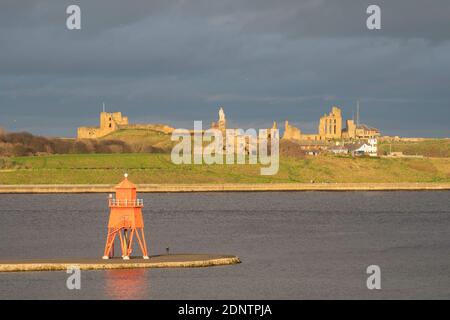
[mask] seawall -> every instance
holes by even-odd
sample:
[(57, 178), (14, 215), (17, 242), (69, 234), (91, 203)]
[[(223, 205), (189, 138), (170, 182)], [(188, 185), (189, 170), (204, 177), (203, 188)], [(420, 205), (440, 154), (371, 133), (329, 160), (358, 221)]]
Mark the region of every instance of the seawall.
[[(154, 192), (158, 193), (175, 192), (245, 192), (268, 191), (379, 191), (412, 190), (450, 190), (450, 183), (266, 183), (264, 184), (137, 184), (138, 191), (148, 193)], [(0, 194), (39, 193), (110, 193), (114, 192), (114, 185), (71, 185), (64, 184), (60, 185), (0, 185)]]

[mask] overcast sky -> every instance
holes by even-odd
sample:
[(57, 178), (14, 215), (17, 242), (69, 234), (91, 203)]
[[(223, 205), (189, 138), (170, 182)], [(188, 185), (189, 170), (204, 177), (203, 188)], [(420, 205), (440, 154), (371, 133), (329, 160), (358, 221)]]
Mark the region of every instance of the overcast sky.
[[(98, 125), (98, 116), (104, 100), (108, 111), (121, 111), (129, 116), (131, 122), (162, 122), (177, 127), (192, 128), (194, 120), (203, 120), (207, 125), (217, 117), (218, 106), (224, 106), (230, 127), (269, 127), (274, 119), (281, 122), (287, 119), (305, 132), (314, 133), (320, 116), (334, 105), (341, 106), (346, 118), (351, 118), (358, 98), (361, 102), (361, 122), (377, 127), (386, 135), (450, 137), (450, 0), (328, 0), (176, 0), (106, 0), (102, 1), (58, 0), (0, 0), (0, 126), (12, 131), (23, 130), (45, 135), (75, 136), (77, 125)], [(82, 30), (70, 31), (66, 28), (66, 7), (71, 4), (79, 4), (82, 12)], [(366, 26), (368, 4), (378, 4), (382, 11), (382, 30), (369, 31)]]

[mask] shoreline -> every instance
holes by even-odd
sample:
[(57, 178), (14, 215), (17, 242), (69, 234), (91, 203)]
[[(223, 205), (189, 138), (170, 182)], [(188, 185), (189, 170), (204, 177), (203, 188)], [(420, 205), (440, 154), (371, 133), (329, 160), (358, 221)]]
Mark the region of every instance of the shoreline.
[[(137, 187), (139, 193), (176, 193), (199, 192), (258, 192), (281, 191), (409, 191), (438, 190), (450, 190), (450, 183), (262, 183), (258, 184), (138, 184)], [(76, 184), (46, 185), (0, 185), (0, 194), (41, 194), (64, 193), (113, 193), (115, 185), (101, 184), (84, 185)]]

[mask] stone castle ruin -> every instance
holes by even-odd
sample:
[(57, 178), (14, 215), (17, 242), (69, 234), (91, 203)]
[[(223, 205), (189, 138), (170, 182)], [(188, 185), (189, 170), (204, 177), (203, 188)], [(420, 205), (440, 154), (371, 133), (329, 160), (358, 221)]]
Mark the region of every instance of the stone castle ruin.
[(168, 134), (172, 133), (174, 129), (166, 125), (162, 124), (129, 124), (128, 117), (123, 116), (121, 112), (104, 112), (104, 111), (100, 113), (100, 123), (99, 127), (79, 127), (77, 131), (77, 139), (94, 139), (103, 137), (115, 131), (123, 129), (141, 129), (152, 130)]
[[(319, 121), (318, 130), (317, 134), (305, 134), (298, 128), (292, 125), (286, 120), (283, 139), (295, 141), (307, 141), (312, 144), (317, 143), (318, 144), (333, 140), (359, 140), (376, 138), (380, 136), (380, 131), (367, 125), (355, 123), (353, 119), (345, 120), (345, 129), (343, 126), (344, 123), (341, 109), (334, 105), (330, 112), (322, 116)], [(123, 116), (121, 112), (106, 112), (104, 111), (100, 113), (100, 123), (99, 127), (79, 127), (77, 134), (78, 139), (94, 139), (103, 137), (115, 131), (123, 129), (145, 129), (157, 131), (167, 134), (171, 134), (175, 129), (163, 124), (129, 124), (128, 117)], [(220, 107), (218, 115), (218, 122), (211, 122), (211, 128), (220, 130), (224, 133), (227, 128), (227, 121), (223, 107)], [(272, 128), (277, 129), (277, 123), (274, 122)]]
[(105, 112), (100, 112), (100, 127), (79, 127), (77, 131), (77, 135), (78, 139), (100, 138), (109, 134), (117, 130), (121, 127), (128, 125), (128, 117), (124, 117), (121, 112), (115, 112), (111, 113)]
[(300, 129), (290, 125), (288, 121), (285, 122), (285, 131), (282, 139), (301, 141), (316, 141), (318, 142), (323, 141), (338, 140), (345, 139), (349, 140), (368, 139), (375, 138), (380, 136), (380, 132), (378, 129), (370, 127), (364, 124), (355, 124), (355, 120), (346, 120), (346, 127), (343, 129), (343, 119), (341, 109), (335, 106), (333, 106), (329, 114), (325, 114), (320, 118), (318, 128), (318, 134), (303, 134)]
[[(215, 129), (220, 130), (224, 135), (227, 129), (227, 123), (225, 113), (223, 107), (219, 107), (218, 117), (219, 117), (217, 122), (211, 122), (211, 129)], [(273, 124), (271, 128), (267, 128), (267, 138), (271, 139), (271, 129), (278, 129), (278, 127), (276, 121), (273, 121)], [(235, 133), (237, 135), (239, 134), (236, 130)], [(232, 129), (235, 130), (237, 129)]]

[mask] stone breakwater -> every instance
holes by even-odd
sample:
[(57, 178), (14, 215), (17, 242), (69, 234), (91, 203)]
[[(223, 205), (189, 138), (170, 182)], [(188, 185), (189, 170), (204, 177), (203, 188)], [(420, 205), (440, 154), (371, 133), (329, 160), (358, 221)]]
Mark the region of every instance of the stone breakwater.
[(171, 255), (153, 256), (146, 260), (139, 258), (132, 258), (129, 260), (124, 260), (119, 258), (115, 258), (107, 260), (97, 259), (56, 259), (38, 260), (0, 261), (0, 272), (15, 272), (38, 271), (65, 271), (67, 268), (76, 266), (83, 270), (127, 269), (140, 268), (189, 268), (206, 267), (230, 265), (242, 263), (237, 256), (225, 255), (197, 254), (175, 254)]
[[(407, 190), (450, 190), (450, 183), (267, 183), (263, 184), (138, 184), (138, 192), (238, 192), (275, 191), (384, 191)], [(14, 194), (21, 193), (110, 193), (114, 192), (114, 185), (69, 185), (0, 185), (0, 194), (10, 193)]]

